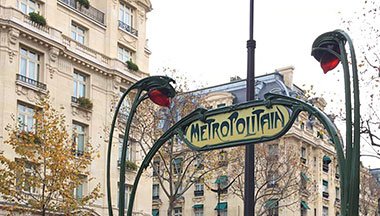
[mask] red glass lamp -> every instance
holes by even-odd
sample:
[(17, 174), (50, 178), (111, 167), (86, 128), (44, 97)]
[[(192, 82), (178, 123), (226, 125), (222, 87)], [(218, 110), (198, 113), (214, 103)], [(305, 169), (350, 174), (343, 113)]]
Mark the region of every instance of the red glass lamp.
[(151, 100), (156, 104), (160, 106), (169, 107), (170, 107), (170, 101), (171, 95), (168, 89), (166, 88), (158, 88), (160, 89), (155, 89), (151, 91), (150, 91), (148, 95)]
[(340, 60), (337, 56), (333, 54), (334, 52), (340, 56), (340, 52), (339, 45), (335, 40), (328, 40), (320, 43), (316, 45), (315, 43), (313, 46), (313, 50), (312, 54), (319, 63), (320, 61), (320, 65), (323, 70), (325, 74), (329, 71), (334, 69), (339, 64)]

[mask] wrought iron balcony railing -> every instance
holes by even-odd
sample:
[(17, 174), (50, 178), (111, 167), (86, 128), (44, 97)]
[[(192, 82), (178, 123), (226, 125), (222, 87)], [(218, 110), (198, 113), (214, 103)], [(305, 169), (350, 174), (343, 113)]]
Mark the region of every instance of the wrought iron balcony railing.
[(203, 196), (204, 195), (204, 191), (202, 190), (198, 190), (200, 191), (194, 191), (194, 196)]
[(46, 84), (40, 82), (30, 78), (24, 76), (20, 74), (16, 74), (16, 80), (23, 82), (28, 84), (39, 88), (43, 90), (46, 90)]
[(58, 0), (62, 3), (77, 11), (82, 14), (99, 23), (103, 25), (105, 25), (105, 14), (99, 10), (91, 6), (88, 9), (83, 6), (80, 5), (77, 0)]
[(138, 37), (138, 31), (131, 26), (130, 26), (119, 20), (119, 28), (120, 28), (132, 34), (137, 37)]

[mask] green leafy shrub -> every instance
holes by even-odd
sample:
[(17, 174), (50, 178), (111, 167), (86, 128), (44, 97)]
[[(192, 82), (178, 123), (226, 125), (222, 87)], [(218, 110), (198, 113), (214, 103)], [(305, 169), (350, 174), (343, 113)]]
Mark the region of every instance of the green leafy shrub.
[(93, 108), (93, 104), (90, 99), (83, 97), (81, 97), (77, 99), (77, 101), (80, 107), (90, 110)]
[(126, 169), (131, 170), (135, 170), (133, 171), (137, 170), (137, 166), (134, 162), (130, 161), (126, 161), (125, 165)]
[(46, 20), (43, 16), (38, 14), (34, 12), (30, 12), (32, 13), (29, 13), (30, 20), (35, 23), (39, 25), (44, 26), (46, 25)]
[(87, 0), (78, 0), (78, 3), (82, 6), (83, 6), (87, 9), (89, 9), (90, 5), (89, 1)]
[(138, 71), (139, 69), (139, 67), (134, 63), (130, 60), (129, 60), (126, 62), (127, 64), (128, 69), (135, 71)]

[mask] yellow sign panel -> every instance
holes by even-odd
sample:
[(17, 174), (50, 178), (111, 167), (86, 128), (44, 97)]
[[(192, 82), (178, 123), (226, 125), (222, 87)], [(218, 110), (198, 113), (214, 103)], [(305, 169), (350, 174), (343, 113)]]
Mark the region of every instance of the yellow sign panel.
[(186, 137), (189, 142), (196, 147), (201, 148), (205, 146), (216, 145), (224, 143), (242, 140), (255, 139), (274, 136), (281, 132), (290, 119), (290, 115), (288, 110), (285, 106), (279, 105), (273, 105), (270, 109), (265, 106), (257, 106), (231, 112), (219, 114), (207, 117), (205, 121), (198, 120), (190, 124), (186, 132)]

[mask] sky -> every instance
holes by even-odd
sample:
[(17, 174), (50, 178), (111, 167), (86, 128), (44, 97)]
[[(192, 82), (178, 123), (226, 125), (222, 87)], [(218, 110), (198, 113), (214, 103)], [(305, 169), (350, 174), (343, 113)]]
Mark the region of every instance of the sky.
[[(150, 60), (150, 71), (152, 75), (159, 74), (163, 67), (168, 67), (176, 69), (190, 80), (197, 80), (197, 84), (208, 86), (229, 82), (230, 77), (239, 76), (244, 79), (247, 73), (247, 53), (246, 42), (249, 38), (249, 0), (228, 1), (224, 0), (151, 0), (154, 9), (148, 14), (147, 30), (148, 46), (152, 53)], [(273, 72), (278, 68), (294, 65), (294, 83), (302, 87), (309, 88), (312, 84), (315, 90), (321, 94), (336, 92), (337, 95), (342, 95), (344, 90), (343, 83), (337, 84), (334, 75), (324, 75), (318, 63), (310, 54), (313, 41), (322, 33), (341, 28), (341, 18), (353, 16), (354, 12), (360, 10), (363, 0), (263, 0), (254, 2), (254, 37), (256, 41), (255, 60), (255, 76)], [(373, 168), (376, 164), (373, 158), (362, 159)]]

